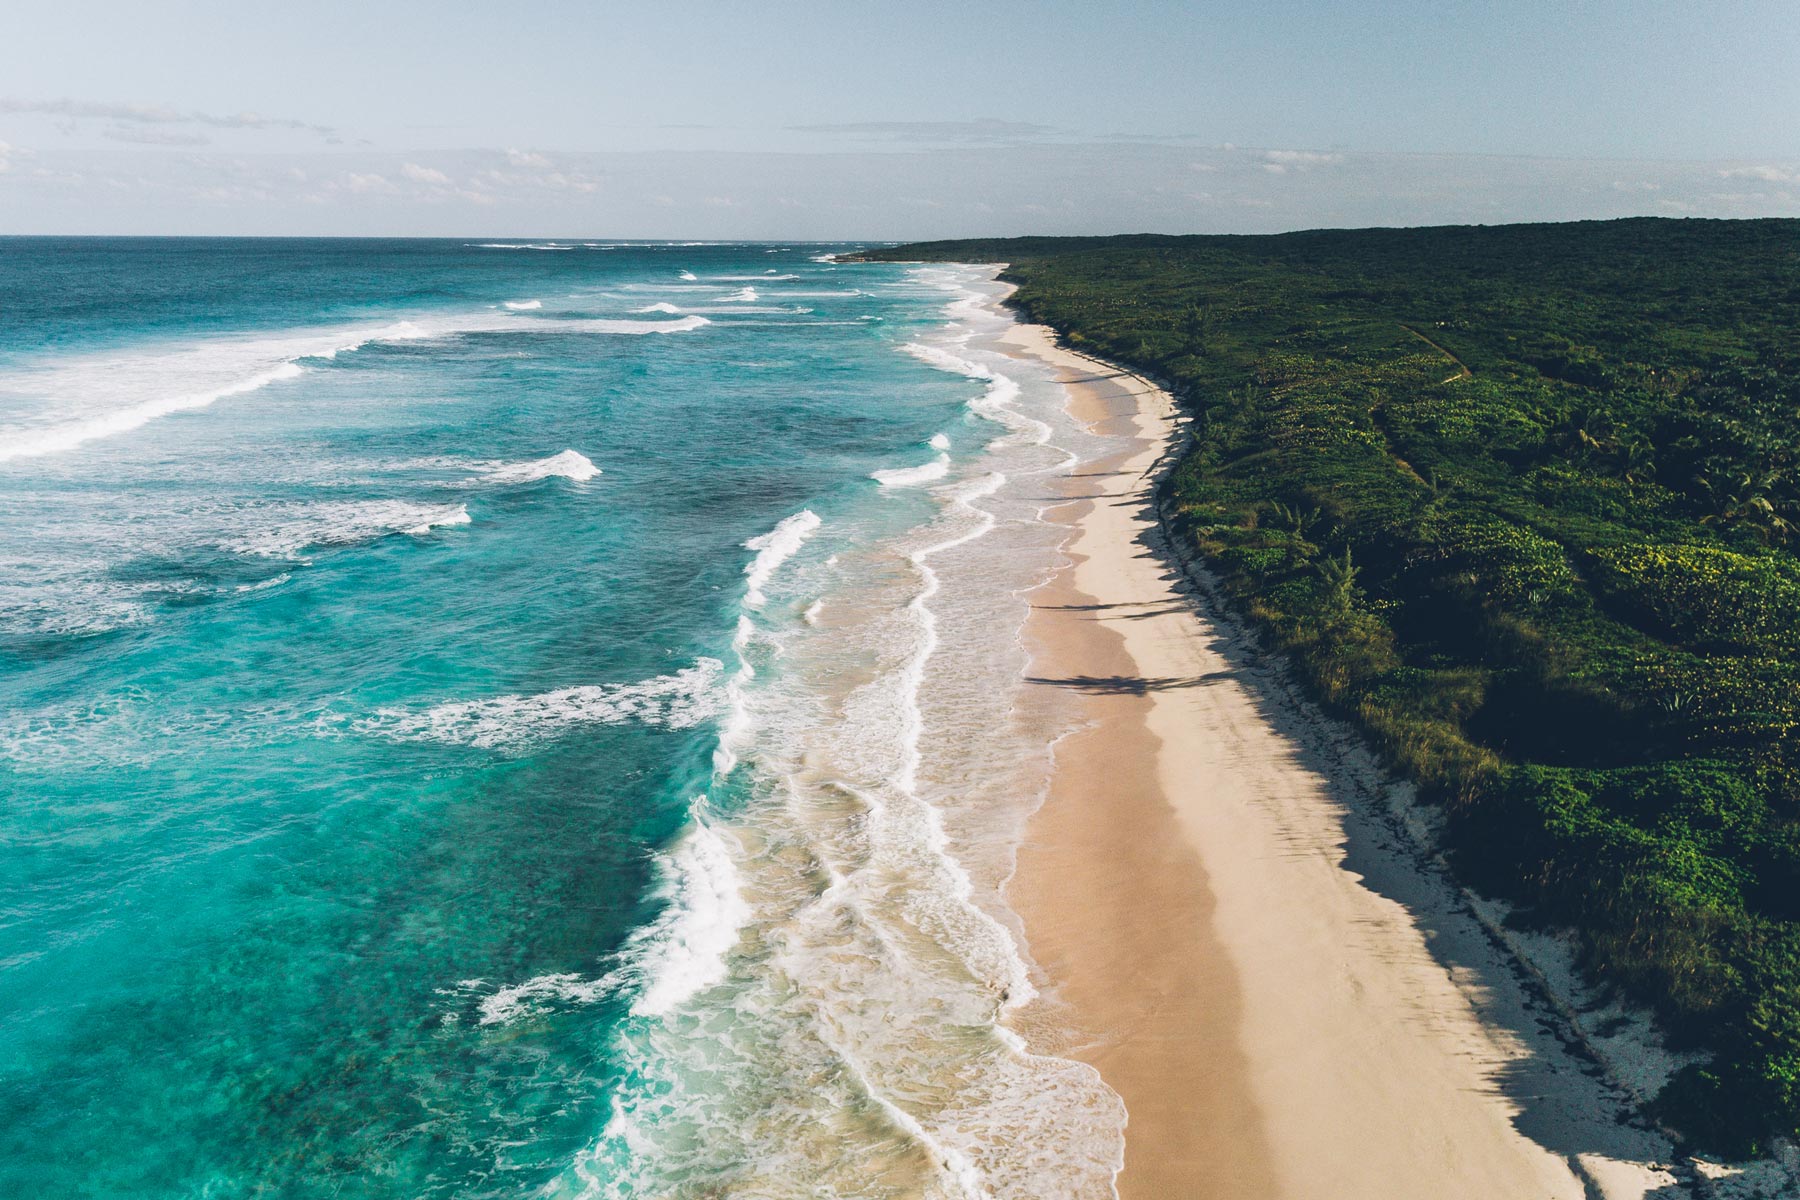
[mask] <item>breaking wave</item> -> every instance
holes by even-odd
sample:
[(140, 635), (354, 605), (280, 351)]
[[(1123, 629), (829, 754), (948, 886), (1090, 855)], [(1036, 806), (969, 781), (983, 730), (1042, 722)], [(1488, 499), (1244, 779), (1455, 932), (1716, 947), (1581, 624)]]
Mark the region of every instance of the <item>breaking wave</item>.
[(499, 750), (516, 750), (581, 727), (632, 722), (674, 729), (688, 729), (712, 718), (720, 709), (718, 683), (724, 665), (716, 659), (700, 658), (691, 668), (636, 683), (579, 686), (533, 695), (505, 695), (473, 700), (445, 702), (426, 709), (384, 708), (350, 723), (353, 732), (403, 741), (416, 741)]

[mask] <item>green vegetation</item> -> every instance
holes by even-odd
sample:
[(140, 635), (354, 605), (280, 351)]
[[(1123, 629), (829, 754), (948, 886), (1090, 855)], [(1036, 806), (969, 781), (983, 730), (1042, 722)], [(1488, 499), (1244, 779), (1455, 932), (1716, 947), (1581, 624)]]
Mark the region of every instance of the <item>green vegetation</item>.
[(1172, 529), (1211, 559), (1226, 589), (1273, 646), (1290, 654), (1322, 703), (1359, 721), (1393, 763), (1445, 806), (1456, 866), (1471, 884), (1521, 903), (1523, 919), (1575, 929), (1589, 970), (1656, 1009), (1675, 1042), (1713, 1051), (1710, 1064), (1683, 1072), (1656, 1102), (1661, 1115), (1695, 1142), (1723, 1152), (1748, 1150), (1772, 1134), (1800, 1131), (1800, 504), (1800, 222), (1624, 221), (1567, 225), (1314, 232), (1264, 237), (1027, 239), (904, 246), (869, 258), (1009, 261), (1018, 306), (1080, 347), (1168, 382), (1192, 413), (1193, 446), (1166, 485)]

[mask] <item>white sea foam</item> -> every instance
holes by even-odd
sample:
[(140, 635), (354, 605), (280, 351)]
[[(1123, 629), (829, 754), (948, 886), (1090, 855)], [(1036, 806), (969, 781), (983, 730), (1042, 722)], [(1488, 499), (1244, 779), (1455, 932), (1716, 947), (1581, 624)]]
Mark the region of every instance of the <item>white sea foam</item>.
[(292, 557), (309, 548), (351, 545), (394, 534), (422, 537), (444, 527), (470, 524), (471, 518), (465, 505), (435, 505), (396, 500), (336, 501), (313, 504), (237, 510), (233, 519), (244, 524), (259, 521), (266, 523), (233, 533), (216, 543), (221, 550), (267, 557)]
[(619, 334), (660, 334), (688, 332), (702, 328), (710, 323), (704, 316), (688, 315), (675, 320), (659, 321), (593, 318), (535, 322), (533, 328), (556, 328), (574, 331)]
[(808, 626), (816, 626), (826, 604), (823, 599), (818, 599), (808, 606), (803, 615), (803, 619)]
[(583, 726), (637, 723), (675, 729), (690, 728), (714, 717), (720, 709), (719, 678), (724, 665), (715, 659), (702, 658), (685, 670), (635, 683), (578, 686), (534, 695), (504, 695), (474, 700), (445, 702), (426, 709), (384, 708), (351, 724), (354, 732), (404, 741), (421, 741), (489, 749), (517, 749)]
[(941, 432), (933, 435), (930, 439), (928, 443), (932, 448), (942, 452), (946, 452), (951, 448), (951, 443), (947, 434)]
[(290, 580), (292, 576), (287, 571), (270, 578), (253, 584), (239, 585), (233, 590), (238, 593), (243, 593), (259, 591), (278, 586)]
[(571, 448), (542, 459), (520, 462), (495, 462), (472, 464), (486, 482), (500, 484), (516, 484), (556, 477), (577, 481), (586, 481), (602, 473), (585, 455)]
[(0, 380), (6, 391), (43, 398), (45, 404), (23, 425), (0, 427), (0, 462), (65, 452), (93, 440), (121, 435), (172, 414), (207, 408), (220, 400), (249, 394), (297, 378), (318, 364), (372, 345), (411, 342), (486, 332), (570, 332), (635, 335), (689, 332), (709, 324), (703, 316), (689, 316), (667, 322), (602, 318), (541, 318), (485, 309), (481, 312), (427, 316), (392, 323), (306, 330), (270, 336), (227, 336), (181, 347), (124, 355), (109, 354), (54, 362)]
[[(436, 512), (427, 515), (425, 519), (414, 525), (405, 528), (401, 531), (413, 537), (423, 537), (438, 528), (470, 524), (472, 519), (465, 506), (458, 506), (454, 511)], [(332, 534), (334, 540), (338, 535), (334, 530)]]
[(906, 487), (917, 486), (944, 478), (950, 467), (950, 458), (948, 454), (940, 452), (933, 461), (915, 467), (880, 470), (871, 473), (870, 477), (885, 487)]
[(749, 740), (751, 728), (747, 688), (756, 673), (749, 659), (749, 646), (756, 633), (754, 623), (747, 614), (740, 614), (732, 644), (737, 668), (724, 684), (722, 706), (724, 714), (713, 756), (713, 772), (716, 778), (725, 778), (734, 770), (739, 760), (739, 752)]
[[(612, 977), (589, 979), (574, 973), (561, 973), (535, 977), (522, 983), (503, 988), (482, 1000), (478, 1005), (479, 1023), (484, 1026), (510, 1023), (521, 1019), (542, 1015), (559, 1006), (589, 1004), (613, 994), (620, 984)], [(479, 985), (482, 981), (468, 980), (465, 985)]]
[[(713, 758), (713, 775), (721, 779), (731, 774), (739, 760), (739, 755), (750, 740), (752, 729), (747, 689), (756, 672), (750, 660), (749, 647), (758, 632), (747, 611), (740, 614), (731, 647), (738, 665), (724, 685), (724, 716)], [(743, 546), (757, 553), (745, 567), (746, 589), (742, 602), (744, 610), (761, 610), (768, 600), (763, 590), (780, 566), (792, 557), (822, 524), (812, 510), (803, 510), (782, 520), (767, 533), (747, 540)]]
[(632, 310), (636, 313), (648, 313), (679, 314), (683, 311), (677, 306), (667, 302), (658, 302), (650, 305)]
[(938, 369), (985, 382), (984, 394), (970, 400), (968, 405), (971, 410), (1011, 429), (1017, 438), (1039, 444), (1047, 442), (1052, 431), (1047, 423), (1019, 412), (1014, 406), (1021, 393), (1019, 384), (1015, 379), (938, 346), (915, 342), (902, 346), (904, 351)]
[(19, 432), (0, 443), (0, 461), (39, 456), (70, 449), (85, 442), (130, 431), (160, 417), (206, 407), (221, 399), (251, 392), (275, 383), (295, 378), (303, 373), (303, 368), (296, 362), (283, 362), (231, 383), (208, 389), (185, 392), (132, 404), (89, 417), (58, 423), (46, 429)]
[(820, 518), (810, 510), (803, 510), (783, 520), (768, 533), (752, 538), (745, 543), (745, 548), (757, 551), (755, 558), (744, 569), (747, 585), (744, 602), (749, 608), (760, 609), (767, 603), (762, 590), (781, 564), (793, 556), (821, 524)]
[(747, 303), (756, 301), (759, 297), (758, 293), (755, 288), (747, 286), (736, 291), (717, 298), (722, 302), (730, 302), (734, 303), (741, 302)]
[(690, 271), (684, 270), (679, 272), (679, 278), (686, 281), (697, 281), (697, 276)]
[(566, 251), (576, 249), (574, 245), (553, 243), (475, 243), (475, 248), (514, 250), (549, 251)]
[(504, 307), (509, 310), (520, 311), (538, 310), (542, 308), (542, 301), (535, 299), (504, 302)]
[(641, 984), (631, 1009), (635, 1016), (662, 1016), (725, 978), (727, 958), (751, 912), (742, 895), (740, 878), (726, 836), (699, 818), (662, 858), (667, 904), (657, 919), (635, 933), (625, 951), (629, 971)]
[[(617, 967), (596, 979), (569, 972), (543, 975), (498, 990), (484, 997), (477, 1006), (479, 1025), (502, 1025), (545, 1014), (559, 1007), (590, 1004), (628, 990), (636, 993), (631, 1005), (633, 1016), (661, 1017), (725, 978), (728, 956), (750, 916), (728, 838), (698, 815), (669, 849), (657, 855), (657, 896), (664, 904), (656, 919), (633, 931), (619, 953)], [(468, 980), (464, 987), (480, 987), (481, 980)]]
[(983, 366), (940, 347), (917, 342), (908, 342), (901, 347), (903, 351), (938, 369), (970, 378), (984, 380), (992, 378), (993, 373)]

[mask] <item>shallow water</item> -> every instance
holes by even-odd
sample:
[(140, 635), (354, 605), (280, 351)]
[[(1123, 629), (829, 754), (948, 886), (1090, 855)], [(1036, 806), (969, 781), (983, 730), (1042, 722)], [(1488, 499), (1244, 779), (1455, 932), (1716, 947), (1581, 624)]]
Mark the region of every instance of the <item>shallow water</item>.
[(1065, 715), (1022, 685), (1024, 593), (1055, 567), (1064, 530), (1039, 519), (1059, 473), (1105, 448), (1071, 424), (1047, 375), (998, 354), (997, 287), (982, 270), (820, 263), (825, 247), (641, 246), (534, 251), (526, 243), (89, 240), (0, 240), (0, 888), (0, 1193), (29, 1195), (1039, 1197), (1108, 1195), (1121, 1147), (1119, 1102), (1087, 1066), (1031, 1054), (1005, 1023), (1034, 987), (1000, 889)]

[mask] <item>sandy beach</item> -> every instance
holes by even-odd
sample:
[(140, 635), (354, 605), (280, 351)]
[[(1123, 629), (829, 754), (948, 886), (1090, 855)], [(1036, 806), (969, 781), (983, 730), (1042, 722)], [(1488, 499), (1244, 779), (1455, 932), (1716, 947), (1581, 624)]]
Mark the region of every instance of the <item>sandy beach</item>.
[(1027, 631), (1035, 684), (1075, 693), (1087, 725), (1059, 745), (1052, 792), (1031, 827), (1008, 893), (1048, 987), (1044, 1007), (1075, 1031), (1069, 1052), (1092, 1063), (1123, 1097), (1130, 1117), (1119, 1194), (1127, 1200), (1212, 1197), (1358, 1200), (1672, 1197), (1690, 1193), (1666, 1140), (1653, 1129), (1618, 1120), (1630, 1101), (1606, 1073), (1570, 1050), (1554, 1009), (1382, 798), (1389, 784), (1349, 733), (1315, 713), (1163, 553), (1151, 493), (1159, 465), (1179, 443), (1171, 400), (1144, 381), (1058, 348), (1044, 327), (1020, 326), (1009, 338), (1016, 352), (1054, 365), (1079, 419), (1132, 439), (1120, 458), (1079, 468), (1054, 518), (1070, 524), (1069, 567), (1037, 594)]

